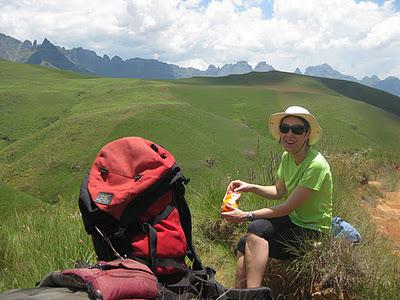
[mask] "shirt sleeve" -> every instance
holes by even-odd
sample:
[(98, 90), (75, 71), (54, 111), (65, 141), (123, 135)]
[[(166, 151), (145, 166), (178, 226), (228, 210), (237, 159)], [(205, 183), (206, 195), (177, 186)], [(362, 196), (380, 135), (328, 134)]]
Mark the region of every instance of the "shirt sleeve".
[(281, 159), (277, 172), (277, 178), (279, 179), (283, 179), (283, 166), (285, 158), (285, 153), (287, 152), (284, 152), (281, 157)]
[(307, 188), (318, 191), (321, 189), (323, 183), (326, 176), (327, 172), (324, 166), (321, 164), (313, 162), (310, 165), (306, 170), (300, 180), (298, 185)]

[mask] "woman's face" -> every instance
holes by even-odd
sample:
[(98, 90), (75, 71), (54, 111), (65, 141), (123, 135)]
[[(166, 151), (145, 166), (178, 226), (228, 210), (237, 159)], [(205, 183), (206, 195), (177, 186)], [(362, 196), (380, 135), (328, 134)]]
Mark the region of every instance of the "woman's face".
[[(283, 119), (280, 126), (280, 137), (281, 143), (285, 151), (292, 153), (297, 153), (301, 149), (308, 138), (308, 132), (306, 132), (303, 121), (296, 117), (290, 116)], [(303, 127), (303, 132), (302, 130)]]

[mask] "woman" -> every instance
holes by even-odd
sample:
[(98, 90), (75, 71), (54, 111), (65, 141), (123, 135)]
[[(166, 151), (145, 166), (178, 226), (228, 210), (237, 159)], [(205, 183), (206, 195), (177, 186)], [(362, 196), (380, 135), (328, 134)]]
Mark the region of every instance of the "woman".
[(247, 221), (251, 222), (248, 227), (247, 235), (239, 240), (237, 251), (236, 288), (253, 288), (261, 286), (269, 257), (280, 259), (289, 259), (293, 257), (293, 253), (288, 246), (297, 248), (301, 247), (301, 240), (318, 238), (323, 231), (330, 232), (332, 217), (332, 178), (329, 165), (323, 156), (313, 146), (319, 139), (322, 131), (315, 117), (307, 109), (297, 106), (291, 106), (284, 112), (273, 114), (269, 120), (269, 128), (273, 137), (280, 142), (284, 150), (277, 174), (277, 181), (274, 186), (262, 186), (238, 180), (232, 181), (228, 186), (228, 190), (239, 192), (250, 192), (269, 199), (280, 199), (287, 197), (283, 204), (248, 212), (229, 206), (232, 211), (221, 213), (221, 216), (229, 222), (236, 223)]

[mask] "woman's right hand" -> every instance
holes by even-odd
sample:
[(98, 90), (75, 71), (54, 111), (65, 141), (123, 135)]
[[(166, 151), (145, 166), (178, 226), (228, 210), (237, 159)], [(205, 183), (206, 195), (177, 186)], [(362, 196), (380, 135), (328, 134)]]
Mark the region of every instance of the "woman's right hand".
[(255, 185), (239, 180), (235, 180), (231, 182), (230, 182), (227, 188), (227, 191), (242, 192), (251, 192), (251, 191), (254, 186)]

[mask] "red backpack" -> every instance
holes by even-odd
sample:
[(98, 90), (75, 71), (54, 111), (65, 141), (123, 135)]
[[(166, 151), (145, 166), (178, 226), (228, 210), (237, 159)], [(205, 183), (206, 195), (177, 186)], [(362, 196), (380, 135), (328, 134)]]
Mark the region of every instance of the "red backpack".
[[(191, 217), (185, 197), (185, 185), (190, 181), (183, 176), (172, 154), (159, 145), (148, 140), (138, 137), (126, 137), (112, 142), (104, 146), (97, 155), (89, 174), (82, 183), (79, 199), (79, 204), (86, 232), (91, 235), (95, 250), (99, 260), (108, 261), (123, 258), (130, 258), (146, 264), (156, 275), (160, 284), (160, 294), (157, 299), (212, 299), (269, 299), (271, 291), (267, 288), (244, 290), (227, 290), (214, 279), (215, 272), (212, 268), (203, 266), (193, 247)], [(191, 262), (190, 266), (185, 265), (186, 258)]]
[[(110, 260), (122, 257), (128, 257), (144, 262), (159, 276), (172, 274), (186, 269), (185, 256), (192, 246), (190, 213), (184, 198), (185, 189), (184, 185), (189, 181), (181, 173), (172, 154), (159, 145), (139, 137), (126, 137), (112, 142), (104, 146), (98, 154), (87, 177), (82, 184), (80, 193), (79, 204), (86, 230), (92, 237), (96, 253), (100, 260)], [(195, 254), (191, 253), (193, 259)]]

